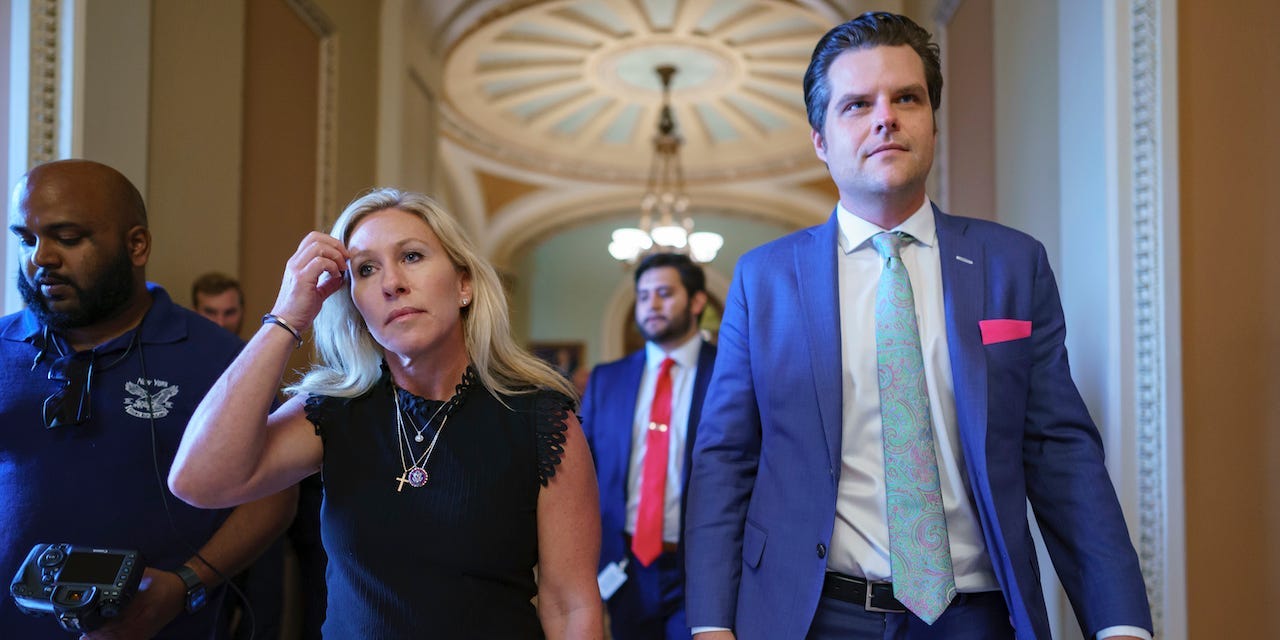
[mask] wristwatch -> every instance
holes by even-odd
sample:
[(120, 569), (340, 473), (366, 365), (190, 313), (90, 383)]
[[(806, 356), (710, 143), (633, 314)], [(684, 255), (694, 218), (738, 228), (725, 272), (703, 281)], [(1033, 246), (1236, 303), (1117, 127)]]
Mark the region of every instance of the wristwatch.
[(206, 603), (206, 590), (205, 586), (196, 572), (185, 564), (172, 571), (183, 581), (186, 588), (185, 609), (188, 613), (194, 613), (202, 609)]

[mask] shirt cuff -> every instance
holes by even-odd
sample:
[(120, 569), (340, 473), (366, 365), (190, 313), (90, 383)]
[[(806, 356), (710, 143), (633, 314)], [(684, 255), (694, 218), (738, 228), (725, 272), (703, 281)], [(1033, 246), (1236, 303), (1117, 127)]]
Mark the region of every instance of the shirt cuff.
[(1153, 640), (1153, 635), (1144, 628), (1132, 626), (1112, 626), (1100, 630), (1096, 635), (1096, 640), (1102, 640), (1117, 636), (1132, 636), (1140, 638), (1144, 640)]
[(703, 633), (717, 631), (731, 631), (731, 629), (723, 627), (707, 626), (702, 626), (698, 627), (693, 627), (691, 630), (691, 635), (695, 635), (699, 633)]

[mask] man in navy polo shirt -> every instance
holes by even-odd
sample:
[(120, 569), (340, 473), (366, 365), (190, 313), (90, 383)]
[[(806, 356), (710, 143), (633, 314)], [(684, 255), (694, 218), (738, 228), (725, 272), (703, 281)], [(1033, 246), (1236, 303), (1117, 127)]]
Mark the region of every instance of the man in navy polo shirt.
[[(14, 576), (28, 551), (37, 543), (66, 543), (141, 551), (148, 564), (139, 593), (120, 615), (90, 638), (212, 638), (225, 577), (240, 571), (286, 528), (292, 517), (297, 494), (292, 490), (229, 510), (199, 510), (170, 495), (164, 482), (189, 415), (241, 346), (235, 337), (174, 303), (162, 288), (145, 282), (145, 268), (151, 247), (144, 203), (136, 188), (120, 173), (103, 164), (70, 159), (36, 166), (15, 187), (8, 223), (20, 246), (18, 287), (28, 308), (0, 319), (0, 576)], [(1, 598), (0, 625), (6, 638), (68, 638), (53, 619), (24, 616), (10, 598)], [(197, 594), (208, 587), (208, 602), (202, 607)]]

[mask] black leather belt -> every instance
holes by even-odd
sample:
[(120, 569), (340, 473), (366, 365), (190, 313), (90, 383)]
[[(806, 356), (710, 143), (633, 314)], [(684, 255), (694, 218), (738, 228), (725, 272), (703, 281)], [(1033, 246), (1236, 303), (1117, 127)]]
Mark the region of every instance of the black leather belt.
[(894, 597), (892, 583), (884, 582), (869, 582), (865, 579), (834, 572), (826, 572), (821, 595), (862, 606), (869, 612), (902, 613), (907, 611), (906, 607)]

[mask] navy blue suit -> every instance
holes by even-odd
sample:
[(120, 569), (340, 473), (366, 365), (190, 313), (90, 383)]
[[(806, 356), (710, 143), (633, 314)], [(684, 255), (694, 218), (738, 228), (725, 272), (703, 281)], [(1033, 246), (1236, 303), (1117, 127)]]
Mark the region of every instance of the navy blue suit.
[[(827, 223), (786, 236), (750, 252), (737, 265), (720, 332), (720, 355), (696, 438), (686, 523), (689, 625), (731, 627), (740, 639), (803, 639), (819, 602), (834, 523), (841, 458), (842, 421), (841, 340), (837, 266), (838, 226), (834, 213)], [(1064, 344), (1065, 325), (1057, 288), (1042, 245), (1027, 235), (991, 222), (949, 216), (935, 209), (950, 360), (953, 371), (957, 429), (983, 539), (1018, 638), (1050, 638), (1050, 630), (1026, 509), (1028, 498), (1036, 513), (1049, 551), (1086, 635), (1115, 624), (1151, 627), (1143, 580), (1113, 487), (1104, 466), (1101, 439), (1072, 380)], [(984, 345), (979, 321), (1010, 318), (1031, 322), (1031, 336)]]
[[(582, 407), (582, 425), (594, 459), (599, 487), (602, 526), (601, 567), (628, 557), (628, 580), (607, 603), (616, 630), (620, 622), (663, 618), (682, 612), (684, 604), (683, 584), (684, 548), (682, 539), (674, 554), (665, 554), (646, 569), (631, 555), (625, 530), (628, 481), (637, 398), (644, 371), (646, 358), (645, 350), (641, 349), (619, 360), (594, 367), (585, 391)], [(682, 487), (688, 487), (692, 448), (704, 398), (713, 370), (716, 348), (705, 342), (700, 349), (692, 396), (684, 456)], [(687, 501), (687, 491), (682, 497), (682, 510)]]

